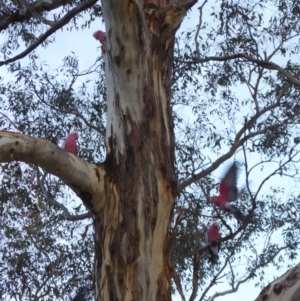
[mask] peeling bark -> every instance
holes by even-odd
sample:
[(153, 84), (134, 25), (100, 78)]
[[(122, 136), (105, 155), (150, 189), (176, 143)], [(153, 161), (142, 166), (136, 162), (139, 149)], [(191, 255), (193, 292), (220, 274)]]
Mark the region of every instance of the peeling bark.
[(165, 28), (158, 36), (153, 35), (142, 4), (137, 1), (103, 1), (103, 9), (107, 38), (104, 56), (106, 70), (108, 112), (107, 117), (107, 158), (105, 164), (107, 174), (106, 189), (107, 205), (98, 217), (98, 224), (96, 228), (97, 246), (100, 251), (97, 261), (96, 279), (100, 279), (96, 285), (97, 300), (171, 300), (171, 268), (168, 264), (169, 260), (169, 228), (177, 187), (177, 182), (174, 164), (174, 135), (170, 103), (171, 95), (170, 90), (173, 56), (174, 34), (167, 36)]
[(300, 263), (294, 267), (277, 279), (264, 288), (259, 295), (254, 301), (300, 301)]

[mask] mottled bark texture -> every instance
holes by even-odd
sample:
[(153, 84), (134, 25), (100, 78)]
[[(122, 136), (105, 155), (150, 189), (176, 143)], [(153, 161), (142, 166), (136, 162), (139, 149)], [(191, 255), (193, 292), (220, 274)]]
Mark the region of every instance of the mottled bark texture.
[(300, 301), (300, 263), (294, 267), (263, 289), (255, 301)]
[(175, 5), (168, 5), (168, 1), (150, 4), (151, 9), (146, 9), (142, 1), (103, 0), (102, 4), (106, 29), (106, 48), (103, 52), (107, 84), (107, 157), (105, 164), (107, 175), (105, 182), (107, 206), (97, 215), (96, 226), (96, 246), (98, 253), (96, 260), (96, 292), (97, 300), (171, 300), (171, 282), (169, 262), (169, 228), (177, 187), (177, 182), (174, 164), (174, 133), (170, 103), (171, 97), (170, 92), (175, 32), (186, 12), (185, 8), (177, 9)]

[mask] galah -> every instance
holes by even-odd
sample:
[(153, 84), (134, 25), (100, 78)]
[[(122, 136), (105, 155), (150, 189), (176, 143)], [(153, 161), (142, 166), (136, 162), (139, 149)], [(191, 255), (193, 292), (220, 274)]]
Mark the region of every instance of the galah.
[(97, 40), (103, 45), (103, 43), (104, 43), (106, 39), (106, 36), (105, 32), (101, 31), (102, 30), (97, 30), (99, 31), (94, 32), (93, 37)]
[(212, 264), (216, 264), (219, 258), (218, 253), (220, 249), (221, 244), (222, 243), (218, 242), (221, 238), (221, 236), (219, 232), (219, 228), (216, 222), (214, 222), (210, 227), (207, 232), (206, 235), (206, 242), (208, 245), (211, 244), (209, 251), (210, 256), (209, 260)]
[(219, 196), (214, 196), (211, 198), (211, 202), (221, 209), (234, 215), (234, 216), (238, 221), (242, 222), (243, 218), (243, 215), (241, 211), (235, 206), (229, 203), (235, 201), (236, 201), (238, 197), (237, 178), (238, 166), (237, 162), (234, 162), (223, 178), (220, 183), (219, 190)]
[(79, 137), (79, 135), (78, 133), (74, 131), (75, 132), (71, 132), (66, 139), (63, 145), (63, 147), (66, 151), (75, 155), (77, 155), (78, 151), (77, 147), (77, 143), (76, 142)]

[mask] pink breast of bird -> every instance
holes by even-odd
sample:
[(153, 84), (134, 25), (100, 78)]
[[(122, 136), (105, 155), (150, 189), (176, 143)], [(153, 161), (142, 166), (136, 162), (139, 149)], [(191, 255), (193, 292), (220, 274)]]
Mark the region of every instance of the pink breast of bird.
[(225, 182), (223, 179), (220, 184), (220, 194), (217, 198), (217, 202), (216, 205), (221, 206), (219, 207), (225, 206), (228, 201), (229, 192)]
[(212, 197), (212, 201), (216, 206), (220, 207), (224, 207), (227, 203), (228, 200), (226, 199), (228, 198), (227, 195), (218, 195), (220, 196), (216, 196)]
[(217, 225), (213, 224), (208, 231), (208, 241), (209, 243), (219, 240), (220, 238), (219, 230)]
[(104, 32), (100, 30), (97, 31), (93, 34), (94, 38), (100, 41), (100, 43), (102, 43), (106, 40), (106, 36)]
[(77, 146), (76, 142), (77, 138), (77, 135), (73, 134), (71, 134), (71, 136), (70, 134), (66, 140), (65, 149), (66, 151), (71, 153), (75, 155), (77, 155)]

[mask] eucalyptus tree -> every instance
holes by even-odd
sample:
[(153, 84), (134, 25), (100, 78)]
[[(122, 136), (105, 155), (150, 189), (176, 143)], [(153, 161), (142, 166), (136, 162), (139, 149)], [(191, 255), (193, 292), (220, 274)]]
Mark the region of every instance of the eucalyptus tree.
[[(75, 292), (82, 282), (88, 281), (96, 300), (171, 300), (173, 291), (177, 291), (183, 300), (212, 300), (240, 289), (242, 284), (252, 279), (260, 282), (264, 277), (264, 270), (269, 264), (282, 269), (282, 262), (296, 259), (299, 240), (299, 204), (297, 191), (285, 197), (277, 179), (288, 177), (297, 180), (299, 157), (299, 45), (299, 2), (217, 1), (213, 4), (206, 1), (189, 0), (171, 1), (167, 0), (95, 1), (37, 1), (15, 0), (1, 2), (0, 29), (3, 34), (0, 65), (14, 80), (2, 79), (0, 122), (3, 129), (0, 133), (1, 191), (1, 252), (3, 260), (0, 279), (1, 299), (34, 300), (65, 298)], [(94, 65), (87, 70), (81, 70), (76, 55), (66, 56), (60, 69), (49, 70), (44, 58), (39, 58), (39, 49), (55, 42), (55, 32), (82, 30), (86, 32), (95, 20), (104, 20), (106, 36)], [(237, 223), (210, 203), (210, 196), (219, 181), (211, 175), (225, 160), (242, 157), (245, 182), (238, 205), (245, 215), (242, 223)], [(222, 246), (219, 264), (209, 265), (204, 235), (213, 220), (217, 220), (221, 228)], [(80, 134), (80, 148), (78, 156), (68, 153), (58, 145), (75, 128)], [(198, 23), (175, 38), (176, 33), (190, 11), (195, 12), (198, 5)], [(262, 189), (269, 179), (274, 179), (274, 184), (267, 193)], [(225, 290), (216, 285), (225, 278), (229, 289)], [(251, 190), (251, 179), (259, 179), (259, 185)], [(236, 268), (239, 264), (245, 265), (243, 271)], [(86, 45), (86, 53), (90, 53), (91, 45)], [(90, 81), (95, 73), (99, 80)]]

